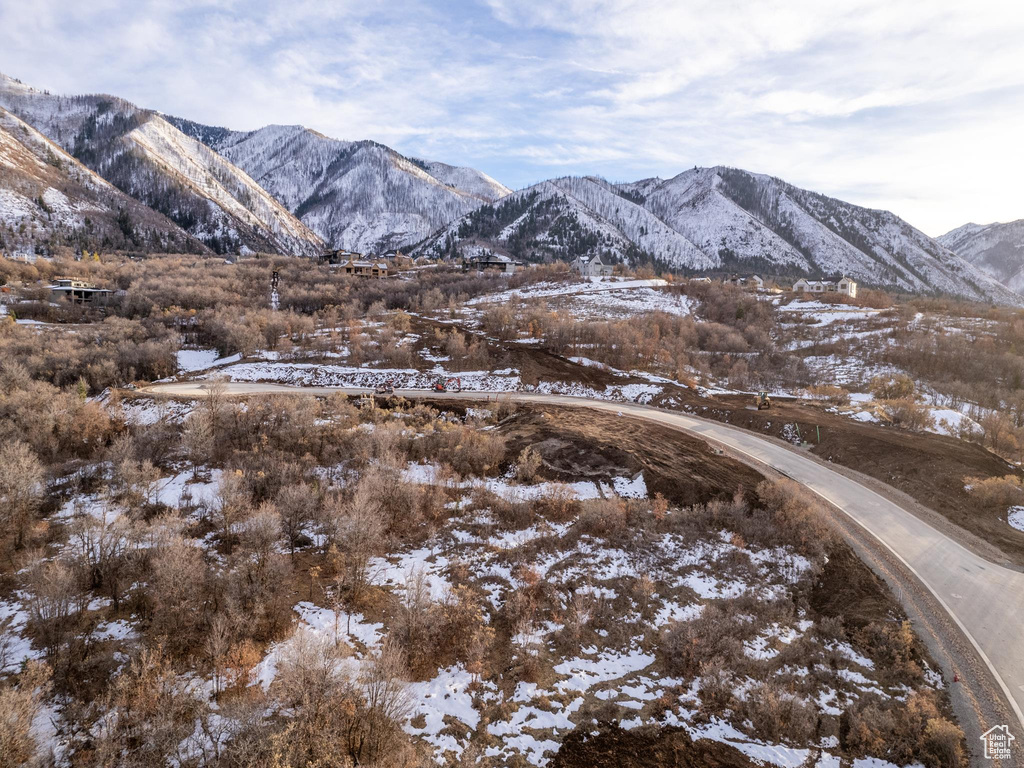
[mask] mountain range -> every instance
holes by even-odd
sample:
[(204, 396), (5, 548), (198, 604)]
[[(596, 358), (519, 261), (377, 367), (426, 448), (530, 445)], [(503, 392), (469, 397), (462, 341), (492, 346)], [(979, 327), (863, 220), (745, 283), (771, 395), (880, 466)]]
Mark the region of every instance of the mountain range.
[(164, 115), (107, 95), (56, 96), (0, 74), (0, 161), (7, 170), (0, 179), (0, 250), (49, 249), (62, 245), (111, 249), (233, 253), (253, 251), (313, 256), (330, 246), (370, 253), (399, 248), (436, 256), (455, 257), (487, 251), (535, 261), (597, 253), (613, 261), (650, 264), (682, 272), (760, 271), (778, 275), (848, 275), (865, 283), (907, 292), (945, 294), (1016, 304), (1024, 303), (1023, 222), (985, 227), (967, 225), (934, 240), (888, 211), (867, 209), (794, 186), (780, 179), (729, 167), (693, 168), (673, 177), (615, 184), (596, 177), (559, 177), (514, 192), (480, 171), (406, 156), (377, 142), (336, 140), (305, 127), (272, 125), (245, 133)]
[(982, 225), (968, 223), (937, 238), (940, 243), (1016, 292), (1024, 294), (1024, 219), (1011, 222)]
[(329, 244), (361, 252), (376, 252), (396, 248), (418, 241), (454, 219), (508, 194), (510, 190), (479, 171), (405, 157), (389, 147), (372, 141), (341, 141), (300, 126), (268, 126), (248, 133), (206, 126), (177, 118), (168, 119), (185, 134), (202, 141), (249, 175)]

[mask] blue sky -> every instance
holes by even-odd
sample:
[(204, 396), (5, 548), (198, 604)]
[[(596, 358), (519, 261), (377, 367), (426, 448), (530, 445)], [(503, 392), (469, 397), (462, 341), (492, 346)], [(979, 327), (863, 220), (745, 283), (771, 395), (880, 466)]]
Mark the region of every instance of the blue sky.
[(270, 123), (302, 124), (338, 138), (379, 140), (406, 154), (477, 167), (513, 188), (561, 174), (598, 174), (613, 180), (672, 175), (695, 165), (726, 164), (764, 173), (859, 204), (890, 209), (934, 236), (970, 220), (984, 222), (1024, 218), (1024, 2), (799, 1), (463, 0), (456, 2), (261, 2), (185, 0), (0, 0), (0, 70), (32, 85), (64, 93), (110, 92), (145, 106), (208, 123), (246, 130)]

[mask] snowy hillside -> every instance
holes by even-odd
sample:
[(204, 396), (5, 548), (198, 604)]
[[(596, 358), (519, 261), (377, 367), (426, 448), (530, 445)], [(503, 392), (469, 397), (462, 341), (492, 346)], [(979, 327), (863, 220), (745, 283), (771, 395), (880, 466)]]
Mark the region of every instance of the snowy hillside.
[(168, 118), (183, 131), (203, 141), (245, 171), (329, 244), (362, 252), (376, 252), (417, 242), (433, 231), (485, 203), (493, 202), (510, 191), (487, 175), (473, 169), (407, 158), (387, 147), (371, 141), (352, 142), (333, 139), (301, 126), (268, 126), (252, 132), (239, 132), (205, 126), (176, 118)]
[(690, 169), (667, 181), (655, 178), (615, 185), (591, 177), (554, 179), (515, 193), (496, 206), (479, 209), (440, 231), (419, 247), (422, 252), (448, 256), (488, 249), (526, 259), (571, 258), (580, 253), (598, 253), (615, 261), (650, 262), (687, 271), (759, 271), (782, 275), (835, 276), (846, 274), (867, 284), (919, 293), (939, 293), (1018, 304), (1021, 297), (890, 212), (866, 209), (793, 186), (775, 178), (724, 167)]
[(764, 269), (769, 263), (775, 271), (797, 270), (801, 272), (812, 272), (815, 266), (808, 258), (725, 196), (719, 188), (718, 168), (690, 170), (657, 185), (648, 183), (631, 188), (635, 197), (643, 196), (642, 205), (673, 228), (687, 236), (717, 267), (748, 265), (756, 269)]
[[(469, 195), (476, 197), (485, 202), (493, 202), (510, 193), (510, 189), (486, 174), (473, 168), (452, 166), (441, 162), (425, 162), (426, 170), (435, 178), (445, 184)], [(413, 162), (420, 162), (414, 159)]]
[(182, 252), (206, 250), (203, 245), (166, 218), (127, 196), (69, 155), (55, 143), (5, 109), (0, 109), (0, 249), (20, 252), (50, 251), (59, 246), (96, 250), (104, 248), (141, 249)]
[(1001, 282), (1013, 291), (1024, 292), (1024, 218), (1013, 222), (984, 225), (967, 224), (937, 238), (938, 242), (965, 260)]
[(607, 183), (599, 179), (566, 177), (541, 183), (512, 194), (493, 206), (482, 207), (436, 234), (421, 247), (422, 252), (444, 255), (484, 249), (506, 253), (517, 258), (538, 259), (547, 256), (569, 260), (582, 253), (599, 253), (610, 261), (637, 261), (657, 257), (666, 266), (672, 268), (697, 269), (710, 267), (714, 263), (688, 240), (642, 207), (621, 196)]
[(156, 114), (114, 97), (98, 95), (64, 97), (37, 91), (0, 74), (0, 105), (22, 118), (120, 190), (166, 216), (219, 253), (244, 249), (310, 255), (319, 252), (322, 242), (245, 173), (196, 140), (186, 136)]

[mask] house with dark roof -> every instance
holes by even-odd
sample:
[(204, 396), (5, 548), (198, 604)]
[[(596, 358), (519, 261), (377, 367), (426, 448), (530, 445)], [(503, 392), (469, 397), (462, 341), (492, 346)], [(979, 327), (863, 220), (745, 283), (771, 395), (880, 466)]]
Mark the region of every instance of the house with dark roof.
[(584, 277), (600, 277), (612, 275), (614, 267), (610, 264), (605, 264), (599, 255), (587, 256), (580, 255), (570, 264), (571, 270)]
[(497, 271), (506, 274), (513, 274), (516, 268), (523, 266), (523, 264), (501, 254), (485, 254), (464, 259), (462, 265), (464, 271)]

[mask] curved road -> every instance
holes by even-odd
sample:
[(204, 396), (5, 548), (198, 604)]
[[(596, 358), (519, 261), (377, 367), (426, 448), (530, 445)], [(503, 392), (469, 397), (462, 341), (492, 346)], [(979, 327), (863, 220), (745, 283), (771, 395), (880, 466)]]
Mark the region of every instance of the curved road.
[[(591, 408), (655, 422), (701, 437), (794, 479), (837, 507), (884, 546), (923, 583), (969, 639), (999, 684), (1023, 729), (1024, 720), (1024, 575), (985, 560), (885, 497), (806, 454), (747, 430), (685, 414), (641, 405), (546, 394), (477, 392), (439, 393), (422, 390), (396, 390), (396, 395), (412, 398), (475, 400), (509, 399), (515, 402)], [(371, 390), (355, 388), (295, 387), (274, 384), (226, 382), (224, 395), (263, 394), (361, 394)], [(155, 384), (140, 390), (145, 393), (182, 396), (203, 396), (211, 393), (207, 381)], [(1019, 732), (1015, 750), (1024, 749), (1024, 733)]]

